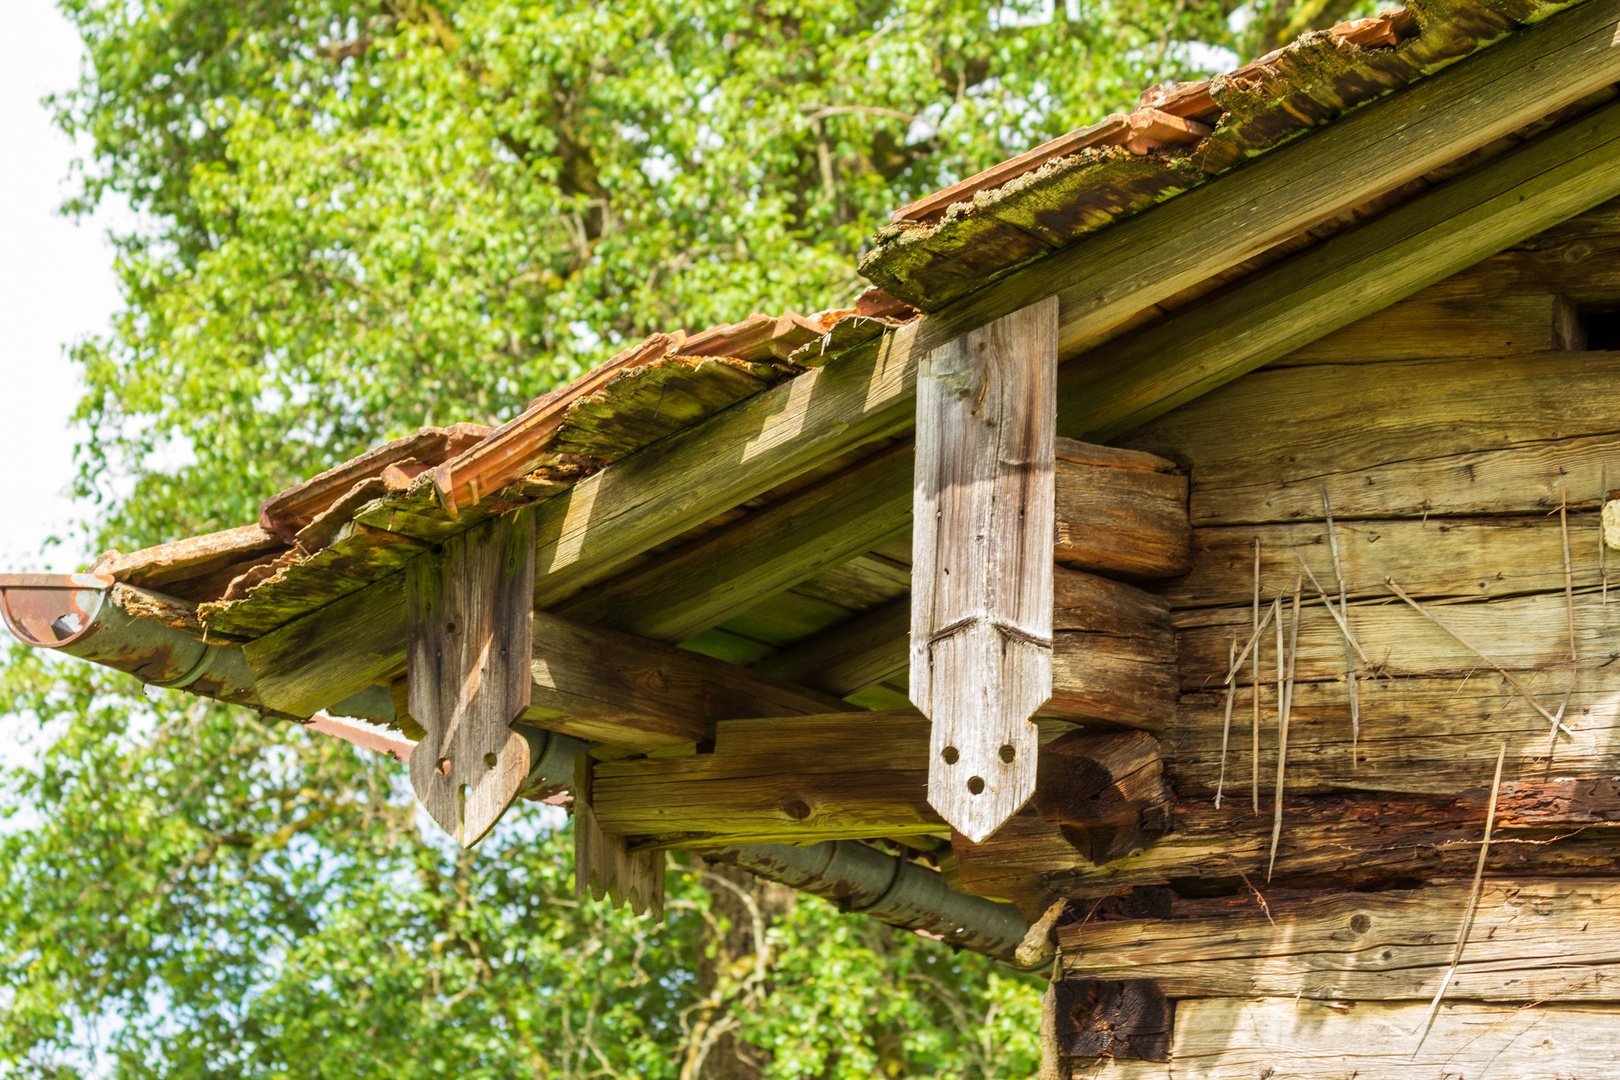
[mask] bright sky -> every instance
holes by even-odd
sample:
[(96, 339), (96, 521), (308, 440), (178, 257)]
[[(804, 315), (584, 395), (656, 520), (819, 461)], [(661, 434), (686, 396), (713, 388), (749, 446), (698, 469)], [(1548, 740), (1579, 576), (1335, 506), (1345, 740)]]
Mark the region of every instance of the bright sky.
[(47, 537), (64, 534), (75, 513), (67, 494), (73, 473), (72, 450), (75, 439), (68, 422), (80, 393), (75, 369), (65, 355), (65, 345), (106, 329), (119, 301), (106, 230), (115, 219), (104, 212), (78, 226), (55, 212), (71, 189), (67, 179), (77, 148), (53, 126), (40, 98), (75, 83), (81, 59), (78, 37), (50, 0), (6, 0), (8, 39), (27, 45), (10, 49), (0, 73), (0, 207), (0, 328), (0, 426), (5, 454), (0, 488), (0, 571), (73, 569), (89, 555), (74, 545), (42, 552)]

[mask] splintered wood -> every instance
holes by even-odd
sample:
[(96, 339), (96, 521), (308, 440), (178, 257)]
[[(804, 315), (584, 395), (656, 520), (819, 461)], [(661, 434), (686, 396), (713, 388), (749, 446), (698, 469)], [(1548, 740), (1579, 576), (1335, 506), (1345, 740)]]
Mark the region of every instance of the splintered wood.
[(489, 831), (519, 792), (530, 771), (528, 742), (510, 726), (531, 704), (531, 602), (535, 549), (531, 514), (522, 511), (509, 518), (499, 518), (447, 540), (441, 554), (419, 556), (406, 569), (408, 698), (410, 714), (426, 733), (409, 765), (416, 794), (435, 821), (466, 847), (473, 845)]
[(909, 693), (932, 722), (929, 804), (973, 842), (981, 841), (1022, 807), (1035, 790), (1038, 740), (1032, 714), (1052, 696), (1052, 629), (1055, 514), (1054, 453), (1058, 303), (1051, 297), (933, 350), (923, 365), (918, 384)]

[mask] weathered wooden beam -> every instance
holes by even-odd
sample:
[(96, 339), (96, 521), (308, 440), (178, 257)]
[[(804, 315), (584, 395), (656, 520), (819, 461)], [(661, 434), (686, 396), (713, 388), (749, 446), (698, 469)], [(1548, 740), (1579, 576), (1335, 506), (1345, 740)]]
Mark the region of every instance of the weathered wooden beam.
[(619, 632), (580, 624), (542, 612), (535, 612), (531, 702), (522, 715), (522, 722), (642, 752), (699, 741), (709, 735), (714, 721), (763, 716), (788, 716), (856, 710), (835, 698), (769, 679), (727, 662)]
[[(618, 461), (538, 508), (537, 605), (554, 606), (634, 555), (753, 498), (828, 458), (912, 427), (917, 365), (933, 348), (1046, 296), (1060, 295), (1060, 352), (1073, 356), (1093, 334), (1191, 285), (1212, 277), (1323, 220), (1434, 169), (1620, 79), (1620, 50), (1611, 43), (1620, 0), (1589, 0), (1394, 95), (1381, 99), (1244, 167), (1029, 266), (943, 310)], [(1379, 219), (1374, 240), (1358, 239), (1368, 227), (1341, 234), (1304, 253), (1314, 267), (1343, 262), (1339, 289), (1374, 310), (1407, 296), (1434, 276), (1386, 272), (1383, 260), (1363, 258), (1365, 245), (1382, 246), (1401, 266), (1463, 267), (1577, 213), (1563, 180), (1584, 184), (1592, 206), (1611, 195), (1616, 173), (1608, 161), (1566, 149), (1556, 188), (1508, 202), (1491, 184), (1522, 177), (1526, 152), (1544, 172), (1557, 165), (1543, 136)], [(389, 578), (251, 642), (249, 661), (266, 704), (290, 712), (322, 707), (384, 678), (403, 662), (403, 588)], [(1199, 365), (1184, 363), (1181, 350), (1197, 351), (1203, 334), (1197, 330), (1133, 368), (1098, 353), (1060, 376), (1060, 430), (1097, 441), (1256, 366), (1248, 334)], [(1333, 308), (1346, 318), (1307, 321), (1324, 334), (1354, 319), (1357, 309)], [(369, 628), (367, 634), (323, 633), (328, 625)], [(1262, 308), (1277, 297), (1249, 295)]]
[(531, 514), (521, 511), (511, 517), (496, 518), (446, 541), (442, 553), (416, 559), (406, 571), (409, 708), (425, 734), (410, 763), (411, 781), (423, 806), (445, 831), (469, 848), (489, 831), (518, 794), (531, 772), (528, 740), (510, 727), (529, 705), (531, 680), (528, 670), (534, 544)]
[[(1053, 825), (1032, 814), (1020, 814), (982, 844), (956, 846), (958, 871), (965, 886), (977, 894), (1017, 902), (1028, 918), (1035, 918), (1060, 897), (1106, 897), (1124, 887), (1196, 878), (1204, 888), (1246, 892), (1243, 875), (1257, 882), (1266, 873), (1272, 828), (1270, 815), (1253, 816), (1246, 800), (1234, 800), (1216, 811), (1206, 799), (1179, 800), (1172, 812), (1172, 829), (1135, 858), (1094, 865)], [(1379, 792), (1287, 797), (1272, 888), (1376, 889), (1419, 878), (1472, 877), (1490, 791), (1477, 786), (1457, 795), (1435, 796)], [(1620, 856), (1620, 794), (1596, 781), (1529, 780), (1503, 786), (1487, 873), (1588, 875), (1608, 872)]]
[(1105, 1058), (1115, 1062), (1169, 1062), (1174, 1006), (1152, 980), (1134, 978), (1108, 981), (1080, 978), (1055, 980), (1050, 989), (1055, 1020), (1052, 1035), (1059, 1054), (1064, 1057)]
[(1055, 527), (1054, 446), (1057, 303), (1048, 298), (933, 350), (918, 381), (910, 648), (910, 695), (932, 724), (928, 801), (951, 825), (977, 842), (1022, 808), (1035, 789), (1038, 733), (1031, 717), (1052, 695), (1052, 568)]
[(795, 842), (939, 833), (946, 827), (926, 801), (929, 721), (912, 712), (863, 712), (823, 716), (726, 721), (715, 725), (714, 752), (678, 758), (597, 763), (593, 773), (595, 809), (602, 828), (661, 846), (715, 846), (738, 843)]
[(908, 440), (685, 546), (582, 593), (554, 609), (562, 616), (674, 644), (682, 642), (752, 607), (757, 602), (870, 550), (875, 541), (909, 528), (912, 446)]
[[(1620, 104), (1611, 104), (1512, 150), (1475, 171), (1464, 174), (1358, 228), (1246, 278), (1234, 288), (1102, 350), (1063, 384), (1060, 402), (1063, 430), (1099, 440), (1111, 439), (1264, 364), (1462, 270), (1487, 255), (1620, 194)], [(1156, 378), (1144, 381), (1142, 365), (1153, 367)], [(1570, 16), (1598, 9), (1583, 3)], [(1607, 52), (1620, 57), (1620, 47), (1610, 45)]]
[(1192, 567), (1187, 476), (1177, 474), (1175, 463), (1155, 455), (1061, 438), (1056, 440), (1056, 532), (1055, 557), (1058, 563), (1128, 578), (1165, 578), (1184, 574)]
[[(870, 837), (941, 834), (949, 828), (927, 800), (930, 722), (912, 711), (898, 711), (725, 721), (716, 724), (713, 752), (671, 758), (599, 762), (593, 767), (593, 804), (600, 827), (644, 846), (704, 847), (738, 843), (799, 842)], [(1054, 789), (1042, 805), (1063, 824), (1082, 830), (1075, 842), (1136, 846), (1164, 827), (1167, 797), (1154, 738), (1138, 731), (1108, 736), (1081, 735), (1054, 743), (1053, 761), (1041, 750), (1040, 774)]]
[(662, 850), (630, 851), (623, 836), (609, 833), (601, 827), (595, 812), (590, 758), (582, 755), (576, 759), (573, 812), (575, 895), (582, 898), (588, 895), (599, 901), (607, 898), (615, 909), (629, 904), (633, 913), (639, 916), (651, 911), (655, 923), (663, 919), (666, 855)]
[[(1292, 996), (1262, 999), (1220, 997), (1177, 1001), (1170, 1051), (1175, 1076), (1213, 1080), (1268, 1076), (1418, 1080), (1451, 1077), (1501, 1076), (1524, 1080), (1609, 1077), (1620, 1073), (1620, 1044), (1594, 1033), (1612, 1030), (1614, 1013), (1612, 1004), (1550, 1004), (1527, 1007), (1449, 999), (1420, 1046), (1414, 1033), (1426, 1024), (1427, 1002), (1297, 1002)], [(1105, 1067), (1111, 1080), (1165, 1080), (1166, 1065), (1146, 1062), (1111, 1062)], [(1098, 1062), (1079, 1057), (1074, 1061), (1076, 1077), (1095, 1072)]]
[[(1169, 997), (1274, 997), (1331, 1000), (1429, 1000), (1450, 964), (1471, 889), (1467, 881), (1450, 881), (1413, 889), (1369, 893), (1335, 892), (1303, 898), (1275, 895), (1264, 912), (1247, 891), (1218, 899), (1175, 899), (1172, 918), (1061, 925), (1054, 935), (1062, 950), (1064, 972), (1074, 979), (1153, 979)], [(1612, 878), (1492, 879), (1485, 881), (1463, 963), (1448, 986), (1448, 996), (1458, 999), (1501, 1001), (1620, 1001), (1620, 882)]]

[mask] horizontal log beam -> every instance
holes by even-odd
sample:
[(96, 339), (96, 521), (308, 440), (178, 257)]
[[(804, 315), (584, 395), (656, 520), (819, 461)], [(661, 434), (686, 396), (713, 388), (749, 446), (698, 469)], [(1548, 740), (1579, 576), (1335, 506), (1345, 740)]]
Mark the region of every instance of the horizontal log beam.
[[(714, 750), (708, 753), (666, 759), (600, 762), (593, 769), (593, 806), (601, 827), (644, 846), (704, 847), (744, 843), (792, 843), (867, 837), (941, 834), (949, 830), (927, 800), (930, 724), (914, 711), (892, 711), (807, 717), (723, 721), (715, 726)], [(1168, 815), (1156, 741), (1141, 732), (1099, 736), (1076, 733), (1040, 754), (1039, 774), (1051, 790), (1035, 794), (1038, 804), (1090, 846), (1089, 833), (1094, 830), (1098, 850), (1161, 832)]]
[[(1429, 884), (1425, 888), (1368, 893), (1337, 893), (1303, 899), (1272, 897), (1266, 913), (1248, 892), (1211, 900), (1177, 899), (1171, 919), (1111, 921), (1059, 927), (1053, 936), (1062, 948), (1063, 970), (1071, 977), (1097, 979), (1152, 979), (1170, 997), (1280, 997), (1327, 1000), (1429, 1000), (1450, 966), (1472, 886), (1465, 881)], [(1447, 988), (1449, 998), (1495, 1001), (1620, 1001), (1620, 882), (1613, 879), (1508, 879), (1485, 881), (1463, 962)]]
[(531, 701), (517, 722), (643, 753), (694, 743), (712, 735), (715, 721), (760, 716), (796, 716), (836, 711), (858, 713), (856, 708), (832, 697), (776, 681), (729, 663), (686, 650), (538, 612), (534, 614)]
[[(1264, 888), (1272, 831), (1272, 814), (1252, 815), (1247, 800), (1230, 800), (1219, 811), (1201, 799), (1176, 803), (1170, 831), (1137, 857), (1097, 866), (1082, 857), (1058, 827), (1033, 816), (1018, 816), (980, 845), (956, 846), (958, 871), (970, 892), (1016, 903), (1033, 919), (1061, 897), (1102, 897), (1126, 887), (1195, 879), (1202, 889), (1247, 893), (1244, 876)], [(1272, 888), (1376, 889), (1415, 878), (1472, 877), (1490, 791), (1477, 787), (1451, 797), (1359, 792), (1286, 798)], [(1620, 796), (1607, 781), (1529, 780), (1504, 785), (1486, 872), (1576, 876), (1610, 872), (1620, 854)]]
[(787, 649), (754, 667), (760, 674), (809, 687), (842, 698), (886, 679), (907, 668), (910, 600), (904, 597)]
[[(634, 556), (872, 439), (904, 434), (912, 424), (918, 363), (935, 347), (1046, 296), (1060, 296), (1060, 355), (1073, 356), (1096, 334), (1323, 221), (1620, 80), (1620, 50), (1611, 41), (1620, 0), (1588, 0), (1396, 94), (1387, 96), (1244, 167), (1032, 264), (957, 303), (616, 462), (537, 508), (537, 605), (553, 607)], [(1609, 197), (1620, 178), (1609, 157), (1563, 132), (1532, 141), (1356, 230), (1341, 234), (1279, 266), (1291, 304), (1330, 284), (1342, 299), (1302, 323), (1318, 337)], [(1192, 315), (1177, 321), (1190, 329), (1155, 335), (1160, 351), (1131, 366), (1102, 351), (1059, 372), (1059, 431), (1098, 440), (1112, 437), (1278, 355), (1276, 333), (1244, 333), (1215, 354), (1202, 351), (1208, 330)], [(288, 711), (341, 699), (389, 675), (403, 658), (402, 591), (384, 581), (345, 599), (376, 626), (399, 626), (397, 648), (375, 635), (353, 648), (339, 635), (326, 650), (299, 647), (321, 635), (310, 626), (348, 614), (320, 609), (269, 634), (248, 657), (265, 703)], [(1265, 327), (1279, 296), (1249, 292), (1254, 318)], [(1289, 349), (1312, 339), (1297, 324), (1286, 336)]]

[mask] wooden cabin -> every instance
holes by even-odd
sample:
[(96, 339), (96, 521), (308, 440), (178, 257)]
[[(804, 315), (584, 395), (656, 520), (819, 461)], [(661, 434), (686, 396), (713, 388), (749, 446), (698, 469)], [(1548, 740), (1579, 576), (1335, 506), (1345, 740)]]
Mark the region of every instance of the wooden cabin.
[(875, 286), (849, 309), (653, 335), (501, 427), (427, 428), (266, 500), (257, 524), (100, 560), (83, 574), (0, 578), (7, 622), (23, 640), (328, 731), (345, 715), (394, 727), (420, 799), (452, 836), (475, 844), (516, 799), (572, 794), (579, 888), (656, 910), (667, 849), (694, 851), (1052, 977), (1042, 1030), (1047, 1077), (1620, 1077), (1620, 572), (1620, 503), (1620, 22), (1620, 0), (1414, 0), (1410, 6), (1333, 28), (1209, 82), (1150, 88), (1140, 105), (899, 210), (860, 264)]

